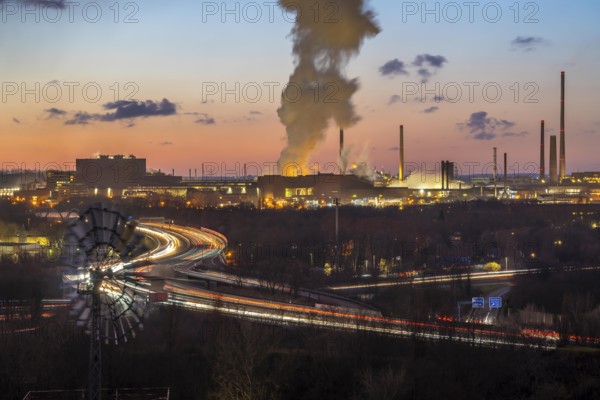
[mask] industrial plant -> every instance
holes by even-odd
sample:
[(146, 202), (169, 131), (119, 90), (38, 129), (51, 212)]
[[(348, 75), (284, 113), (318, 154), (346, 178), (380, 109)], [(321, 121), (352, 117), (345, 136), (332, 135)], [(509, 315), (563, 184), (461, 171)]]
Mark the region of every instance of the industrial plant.
[(315, 208), (332, 205), (337, 201), (346, 205), (385, 207), (460, 201), (498, 199), (506, 201), (536, 201), (544, 203), (591, 203), (600, 201), (600, 172), (579, 172), (568, 176), (566, 171), (565, 98), (566, 73), (561, 72), (560, 137), (550, 136), (548, 176), (546, 166), (545, 121), (541, 120), (539, 175), (509, 174), (508, 153), (503, 153), (503, 165), (499, 164), (497, 147), (493, 148), (487, 173), (465, 176), (455, 162), (443, 159), (432, 168), (405, 162), (405, 125), (399, 125), (398, 160), (398, 174), (396, 175), (356, 165), (348, 165), (344, 144), (344, 128), (339, 131), (339, 174), (319, 173), (311, 175), (298, 174), (296, 167), (281, 174), (250, 175), (247, 164), (234, 176), (217, 176), (211, 166), (202, 164), (200, 171), (190, 169), (187, 177), (161, 171), (147, 172), (147, 160), (133, 155), (103, 155), (87, 159), (76, 159), (74, 171), (55, 170), (41, 171), (4, 171), (1, 182), (0, 196), (42, 205), (80, 197), (132, 198), (171, 198), (185, 200), (187, 204), (199, 207), (220, 207), (250, 204), (258, 208), (282, 208), (286, 207)]
[(600, 170), (595, 143), (600, 140), (596, 72), (600, 47), (591, 45), (600, 36), (600, 2), (399, 2), (379, 0), (281, 0), (262, 2), (125, 2), (45, 0), (0, 0), (3, 63), (0, 97), (1, 116), (0, 215), (0, 400), (170, 400), (600, 399), (600, 220)]

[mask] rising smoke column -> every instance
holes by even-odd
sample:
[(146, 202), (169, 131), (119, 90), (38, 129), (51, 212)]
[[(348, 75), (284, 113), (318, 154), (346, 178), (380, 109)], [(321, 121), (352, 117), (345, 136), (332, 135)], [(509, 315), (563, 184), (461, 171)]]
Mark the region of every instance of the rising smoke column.
[[(282, 151), (279, 161), (283, 174), (290, 175), (296, 174), (285, 168), (289, 165), (299, 165), (305, 174), (308, 169), (309, 155), (323, 139), (331, 117), (340, 128), (350, 127), (360, 119), (356, 114), (351, 99), (359, 87), (357, 79), (347, 79), (342, 72), (352, 56), (356, 55), (365, 39), (377, 35), (380, 30), (375, 21), (373, 12), (365, 9), (366, 0), (331, 0), (322, 3), (311, 0), (279, 0), (280, 6), (289, 13), (296, 13), (297, 18), (291, 33), (294, 41), (293, 53), (296, 59), (296, 68), (282, 97), (281, 106), (278, 111), (279, 118), (286, 127), (287, 139), (287, 147)], [(340, 164), (346, 163), (340, 159)]]

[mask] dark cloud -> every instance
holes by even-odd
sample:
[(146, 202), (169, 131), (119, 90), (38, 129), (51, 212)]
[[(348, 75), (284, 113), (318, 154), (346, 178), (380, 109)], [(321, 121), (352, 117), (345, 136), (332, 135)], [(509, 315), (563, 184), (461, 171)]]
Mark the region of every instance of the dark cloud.
[[(596, 134), (600, 131), (600, 129), (597, 129), (593, 128), (591, 129), (585, 130), (584, 133), (587, 134), (595, 135)], [(595, 122), (593, 126), (599, 128), (600, 128), (600, 122)]]
[(88, 124), (96, 119), (96, 116), (88, 113), (86, 112), (78, 112), (74, 114), (74, 116), (70, 119), (68, 120), (63, 124), (68, 125), (84, 125), (82, 126), (88, 125)]
[(528, 135), (529, 133), (525, 131), (520, 131), (522, 132), (506, 132), (501, 135), (504, 137), (522, 137)]
[(391, 105), (401, 101), (401, 96), (397, 95), (392, 95), (389, 100), (388, 103), (388, 105)]
[(164, 141), (160, 143), (160, 146), (169, 146), (173, 145), (173, 142), (169, 141)]
[(149, 100), (142, 102), (122, 100), (105, 104), (103, 108), (107, 110), (115, 110), (114, 112), (105, 114), (100, 116), (99, 120), (104, 121), (114, 121), (124, 119), (143, 118), (155, 116), (168, 116), (176, 114), (177, 110), (177, 106), (166, 99), (161, 100), (163, 101), (157, 102)]
[(264, 114), (263, 113), (259, 111), (253, 110), (251, 110), (248, 115), (243, 116), (241, 119), (247, 122), (254, 122), (260, 117)]
[(414, 102), (420, 103), (424, 103), (429, 102), (438, 103), (438, 104), (445, 101), (445, 98), (442, 96), (436, 95), (432, 97), (427, 95), (424, 97), (416, 97), (414, 98)]
[(471, 136), (472, 139), (479, 140), (491, 140), (500, 135), (504, 137), (517, 137), (527, 135), (527, 132), (522, 132), (516, 133), (508, 130), (515, 126), (515, 123), (507, 120), (495, 118), (487, 115), (489, 114), (483, 110), (472, 114), (466, 122), (457, 124), (461, 130), (467, 130)]
[(195, 121), (197, 124), (208, 125), (215, 125), (216, 123), (215, 119), (207, 114), (200, 114), (201, 116), (201, 118), (200, 118)]
[(379, 68), (380, 75), (386, 76), (408, 75), (408, 71), (406, 71), (406, 65), (401, 61), (397, 59), (389, 61)]
[(423, 113), (429, 114), (437, 112), (439, 109), (439, 107), (434, 106), (429, 108), (428, 108), (423, 111)]
[(48, 115), (46, 119), (50, 119), (63, 117), (68, 113), (64, 110), (63, 110), (55, 108), (52, 108), (44, 110)]
[(397, 152), (401, 149), (397, 146), (392, 147), (388, 148), (388, 151), (392, 151)]
[(496, 136), (496, 134), (487, 132), (479, 132), (473, 135), (473, 139), (478, 140), (491, 140), (495, 138)]
[(428, 54), (421, 54), (423, 55), (418, 55), (413, 63), (416, 67), (421, 67), (425, 65), (429, 65), (430, 67), (439, 68), (443, 68), (444, 63), (448, 62), (446, 58), (440, 55), (436, 56)]
[[(186, 112), (185, 115), (192, 115), (198, 117), (195, 121), (195, 123), (205, 125), (216, 125), (216, 120), (212, 117), (206, 113), (196, 112)], [(254, 117), (244, 116), (243, 117), (232, 120), (236, 122), (243, 121), (254, 121)], [(262, 115), (262, 113), (258, 111), (250, 111), (249, 114), (252, 115)], [(230, 122), (229, 120), (225, 122)]]
[[(138, 118), (146, 118), (150, 117), (175, 115), (177, 112), (177, 106), (173, 103), (166, 99), (159, 102), (148, 100), (143, 102), (124, 100), (114, 102), (110, 102), (103, 105), (103, 109), (113, 111), (102, 114), (92, 114), (85, 112), (78, 112), (72, 118), (65, 122), (65, 125), (87, 125), (93, 121), (110, 122), (122, 120), (131, 120)], [(132, 121), (126, 127), (131, 127), (135, 125)]]
[(21, 121), (18, 119), (14, 117), (13, 116), (12, 121), (17, 124), (21, 124)]
[(417, 72), (420, 77), (421, 75), (422, 79), (422, 83), (423, 83), (427, 82), (432, 75), (432, 72), (425, 68), (420, 68)]
[(444, 64), (448, 62), (444, 56), (438, 55), (423, 54), (417, 56), (413, 62), (413, 66), (418, 67), (417, 73), (422, 79), (422, 83), (426, 83), (433, 74), (439, 69), (443, 68)]
[(530, 51), (535, 49), (537, 45), (544, 43), (545, 41), (542, 37), (527, 36), (519, 36), (510, 42), (513, 48), (525, 51)]
[[(18, 3), (21, 3), (29, 5), (30, 4), (36, 4), (47, 6), (53, 6), (62, 9), (66, 8), (65, 7), (65, 0), (16, 0), (17, 4)], [(9, 0), (0, 0), (0, 6), (4, 3), (8, 2)], [(11, 0), (9, 1), (14, 3), (15, 1), (15, 0)]]

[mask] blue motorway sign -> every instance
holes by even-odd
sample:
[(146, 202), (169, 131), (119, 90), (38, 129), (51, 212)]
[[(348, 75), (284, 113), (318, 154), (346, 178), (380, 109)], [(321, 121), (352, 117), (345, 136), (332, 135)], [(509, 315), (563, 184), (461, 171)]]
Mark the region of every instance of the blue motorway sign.
[(489, 307), (492, 308), (502, 308), (502, 297), (490, 297), (489, 300)]
[(473, 298), (472, 299), (472, 308), (484, 308), (485, 304), (485, 299), (482, 297), (475, 297)]

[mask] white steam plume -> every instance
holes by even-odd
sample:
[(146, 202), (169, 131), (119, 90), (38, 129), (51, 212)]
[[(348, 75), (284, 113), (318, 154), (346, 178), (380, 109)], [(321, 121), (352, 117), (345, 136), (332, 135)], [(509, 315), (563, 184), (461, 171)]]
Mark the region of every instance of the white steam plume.
[(288, 12), (296, 12), (297, 16), (292, 35), (294, 42), (293, 52), (296, 58), (296, 68), (282, 97), (282, 102), (278, 112), (281, 122), (286, 126), (287, 140), (287, 147), (282, 151), (279, 162), (284, 174), (289, 174), (289, 165), (298, 165), (304, 173), (308, 170), (309, 155), (323, 139), (331, 117), (340, 128), (350, 127), (360, 119), (356, 114), (351, 99), (359, 87), (357, 79), (347, 79), (342, 71), (352, 56), (356, 55), (365, 39), (377, 35), (380, 30), (374, 19), (374, 13), (365, 7), (366, 0), (330, 0), (322, 4), (313, 0), (279, 0), (279, 5)]

